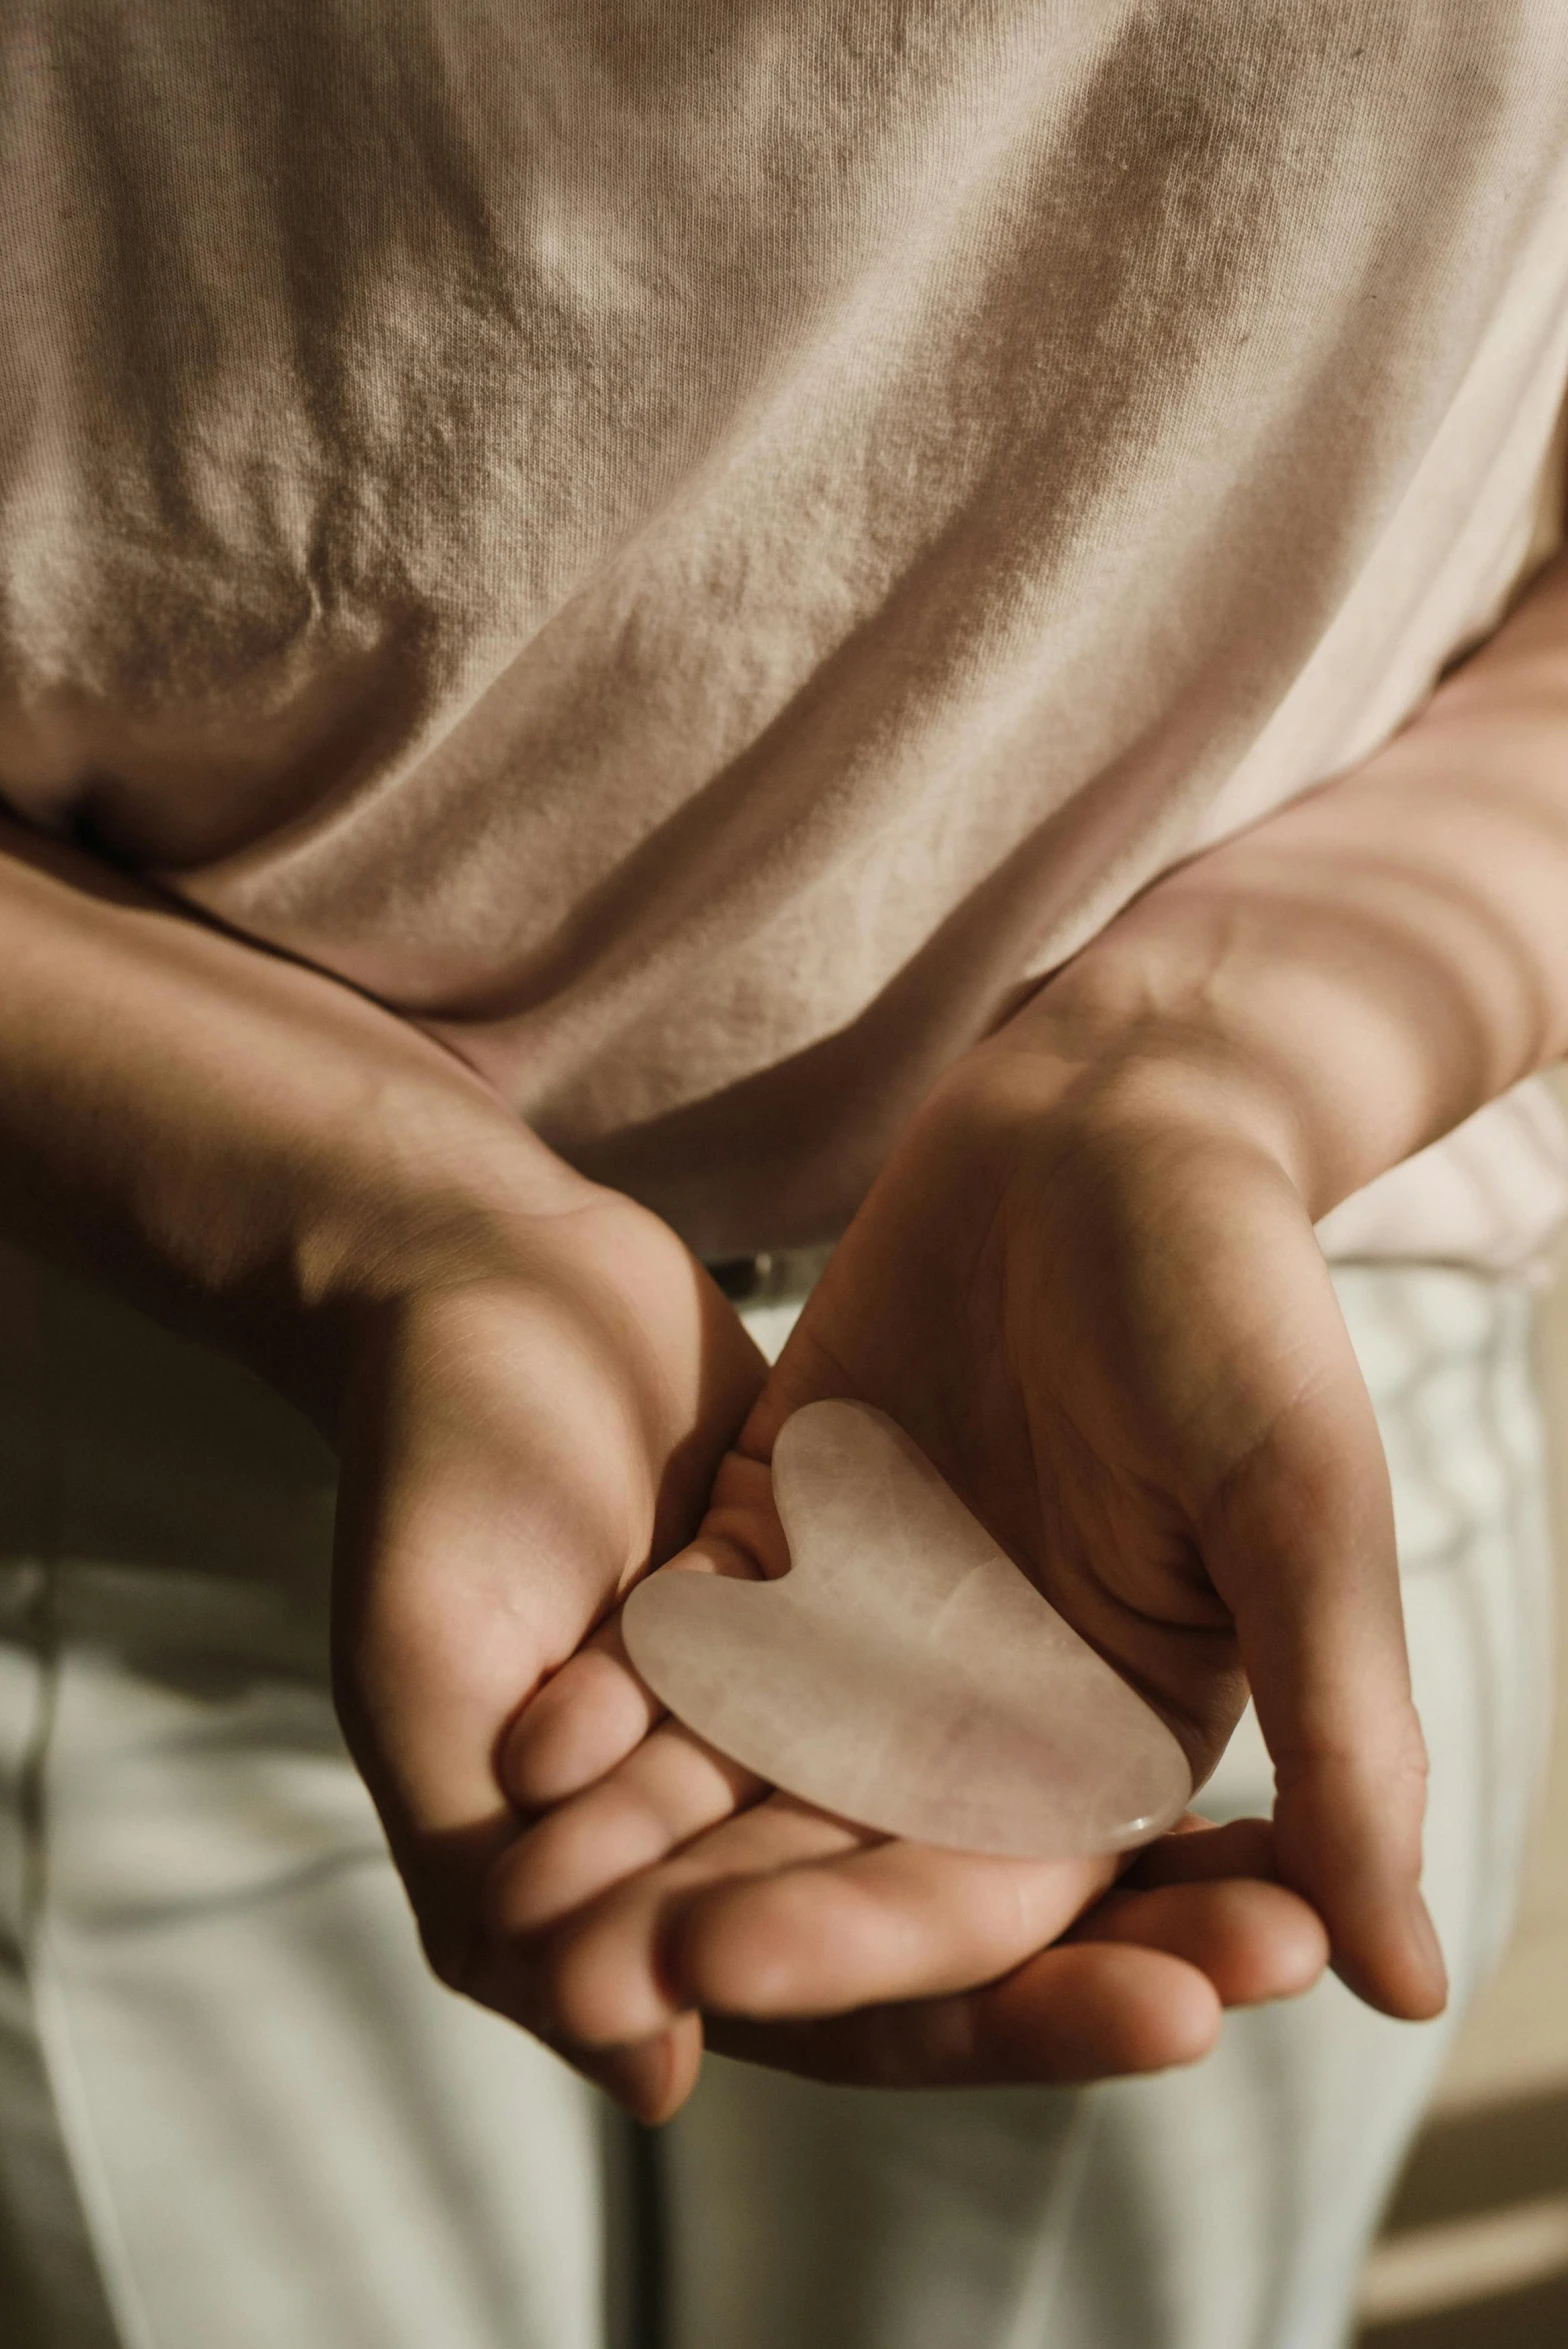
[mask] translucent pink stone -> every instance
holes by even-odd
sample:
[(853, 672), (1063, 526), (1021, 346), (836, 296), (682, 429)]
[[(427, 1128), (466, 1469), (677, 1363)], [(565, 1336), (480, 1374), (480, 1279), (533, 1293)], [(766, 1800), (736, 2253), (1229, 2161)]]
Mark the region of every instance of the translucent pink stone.
[(1034, 1588), (892, 1420), (862, 1403), (825, 1400), (795, 1413), (779, 1435), (773, 1462), (774, 1496), (790, 1547), (791, 1571), (776, 1581), (749, 1582), (682, 1570), (656, 1573), (634, 1591), (624, 1611), (625, 1639), (635, 1666), (674, 1714), (715, 1747), (801, 1798), (874, 1829), (948, 1847), (1019, 1857), (1062, 1857), (1127, 1848), (1158, 1834), (1184, 1811), (1192, 1786), (1183, 1750), (1160, 1718)]

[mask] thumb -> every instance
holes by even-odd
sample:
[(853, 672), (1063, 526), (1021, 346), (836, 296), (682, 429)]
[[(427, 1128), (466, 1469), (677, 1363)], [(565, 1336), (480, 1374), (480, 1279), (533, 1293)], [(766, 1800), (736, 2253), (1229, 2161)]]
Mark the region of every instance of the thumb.
[(1331, 1375), (1294, 1400), (1226, 1480), (1205, 1528), (1204, 1550), (1212, 1577), (1231, 1609), (1258, 1716), (1276, 1770), (1276, 1845), (1281, 1877), (1315, 1906), (1330, 1934), (1335, 1971), (1366, 2002), (1400, 2019), (1425, 2020), (1442, 2010), (1448, 1992), (1443, 1957), (1419, 1886), (1428, 1761), (1411, 1690), (1399, 1584), (1391, 1490), (1377, 1423), (1347, 1336)]

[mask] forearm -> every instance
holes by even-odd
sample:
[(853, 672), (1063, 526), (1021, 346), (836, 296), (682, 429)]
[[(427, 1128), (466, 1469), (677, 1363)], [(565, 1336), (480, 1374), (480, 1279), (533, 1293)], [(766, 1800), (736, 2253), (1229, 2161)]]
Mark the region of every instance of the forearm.
[(1206, 1078), (1262, 1121), (1316, 1217), (1528, 1074), (1568, 1053), (1568, 562), (1557, 562), (1487, 648), (1445, 684), (1420, 718), (1362, 768), (1193, 861), (1152, 888), (1023, 1009), (998, 1041), (1090, 1069), (1112, 1062), (1153, 1085), (1172, 1075), (1201, 1089)]
[(488, 1219), (561, 1203), (576, 1182), (464, 1068), (416, 1030), (327, 978), (224, 936), (100, 866), (6, 825), (0, 829), (0, 1235), (75, 1263), (181, 1327), (229, 1346), (330, 1419), (339, 1353), (354, 1318), (411, 1281), (482, 1253)]

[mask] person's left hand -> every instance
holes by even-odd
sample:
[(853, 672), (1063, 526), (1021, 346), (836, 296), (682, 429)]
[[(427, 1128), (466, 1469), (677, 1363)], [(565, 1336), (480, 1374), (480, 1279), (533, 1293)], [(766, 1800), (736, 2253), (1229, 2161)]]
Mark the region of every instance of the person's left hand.
[[(1405, 1676), (1386, 1486), (1375, 1424), (1304, 1208), (1235, 1103), (1202, 1084), (1042, 1086), (1036, 1064), (1003, 1048), (973, 1055), (906, 1139), (841, 1247), (719, 1479), (702, 1532), (679, 1566), (753, 1575), (786, 1568), (766, 1462), (782, 1419), (815, 1396), (853, 1394), (891, 1412), (1065, 1614), (1157, 1704), (1206, 1776), (1243, 1703), (1245, 1653), (1281, 1772), (1278, 1847), (1262, 1827), (1168, 1841), (1099, 1909), (1118, 1862), (1020, 1863), (947, 1852), (871, 1835), (765, 1789), (644, 1701), (642, 1741), (565, 1770), (612, 1678), (623, 1721), (632, 1676), (610, 1628), (523, 1713), (502, 1763), (514, 1801), (551, 1812), (516, 1848), (492, 1887), (492, 1918), (546, 1980), (565, 2044), (637, 2042), (694, 2006), (720, 2018), (714, 2041), (839, 2078), (1070, 2077), (1176, 2062), (1209, 2044), (1222, 2001), (1287, 1994), (1317, 1976), (1327, 1918), (1340, 1971), (1391, 2012), (1429, 2013), (1442, 2001), (1442, 1969), (1418, 1902), (1421, 1748)], [(1072, 1945), (1046, 1948), (1082, 1917)]]
[[(536, 1988), (534, 2030), (652, 2122), (670, 2117), (695, 2086), (702, 2047), (830, 2083), (883, 2087), (1074, 2085), (1194, 2063), (1214, 2046), (1224, 2009), (1299, 1996), (1321, 1977), (1328, 1939), (1313, 1910), (1278, 1881), (1269, 1823), (1243, 1819), (1217, 1829), (1190, 1815), (1115, 1878), (1122, 1861), (1011, 1862), (882, 1838), (769, 1790), (666, 1719), (647, 1740), (644, 1765), (605, 1794), (564, 1804), (498, 1875), (491, 1910), (499, 1931), (509, 1932)], [(703, 1932), (717, 1928), (730, 1981), (715, 1994), (702, 1990)], [(718, 1829), (690, 1829), (726, 1800), (735, 1808)], [(953, 1973), (975, 1985), (943, 1992), (928, 1986)], [(629, 2064), (636, 2100), (620, 2085)]]

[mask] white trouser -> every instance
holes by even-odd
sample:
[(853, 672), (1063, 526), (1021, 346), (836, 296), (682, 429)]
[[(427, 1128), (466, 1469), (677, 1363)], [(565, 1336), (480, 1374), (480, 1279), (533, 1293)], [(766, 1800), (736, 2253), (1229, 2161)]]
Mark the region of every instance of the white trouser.
[[(1090, 2090), (888, 2095), (823, 2089), (715, 2060), (693, 2105), (658, 2139), (632, 2138), (550, 2055), (425, 1977), (403, 1900), (333, 1723), (324, 1668), (331, 1464), (302, 1423), (246, 1375), (73, 1285), (0, 1258), (0, 2339), (7, 2349), (584, 2349), (660, 2339), (666, 2349), (1326, 2349), (1340, 2338), (1361, 2252), (1453, 2028), (1389, 2024), (1330, 1982), (1295, 2006), (1230, 2017), (1218, 2052), (1191, 2072)], [(1416, 1687), (1433, 1759), (1427, 1885), (1462, 2004), (1506, 1930), (1547, 1701), (1549, 1579), (1527, 1294), (1453, 1270), (1354, 1268), (1339, 1282), (1394, 1469)], [(1267, 1808), (1268, 1769), (1245, 1724), (1205, 1802), (1219, 1814)]]

